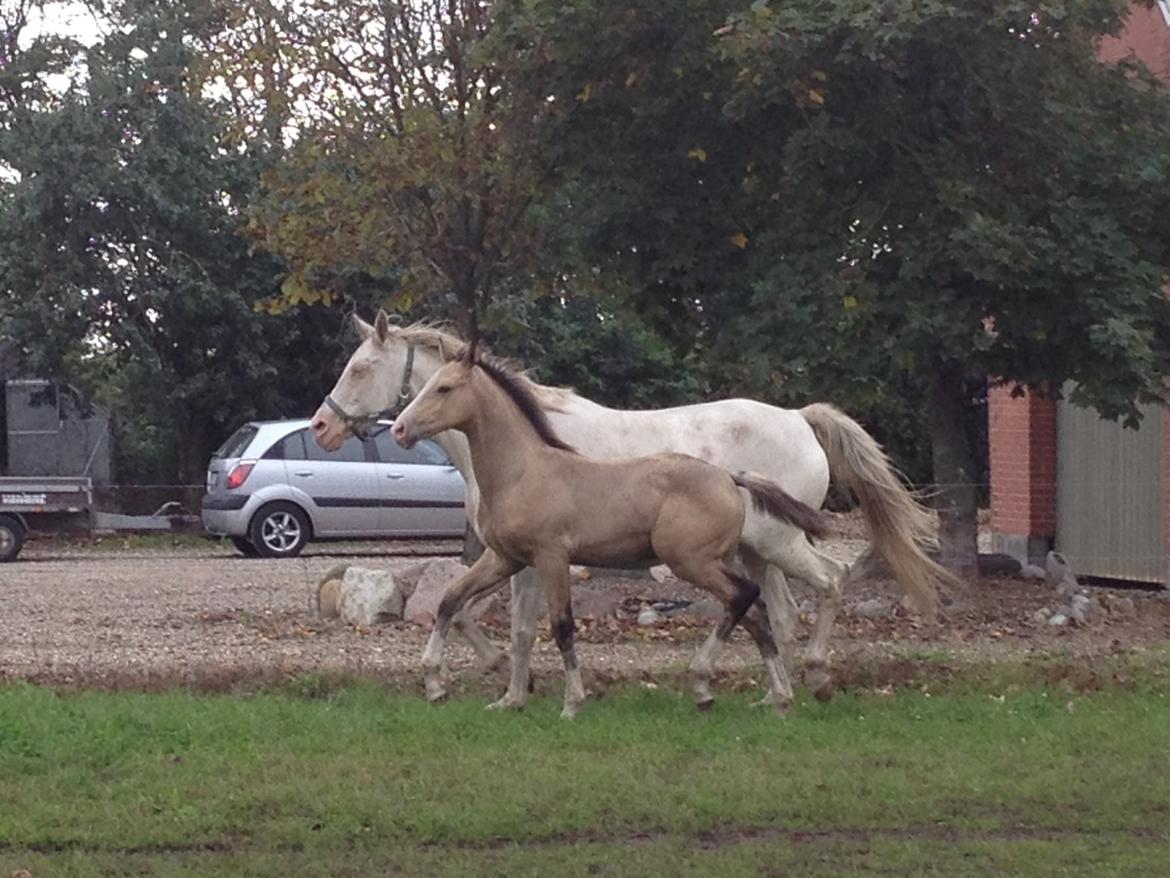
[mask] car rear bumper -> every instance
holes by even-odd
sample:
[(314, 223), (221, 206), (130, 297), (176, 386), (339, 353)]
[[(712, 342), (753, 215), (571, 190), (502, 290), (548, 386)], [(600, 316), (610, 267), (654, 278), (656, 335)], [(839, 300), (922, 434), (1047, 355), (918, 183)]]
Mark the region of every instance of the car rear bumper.
[(234, 511), (242, 509), (250, 498), (249, 494), (209, 495), (203, 496), (202, 505), (202, 511)]
[(249, 518), (244, 509), (250, 499), (249, 495), (234, 495), (219, 496), (207, 495), (202, 500), (201, 518), (205, 530), (213, 535), (232, 536), (246, 536)]

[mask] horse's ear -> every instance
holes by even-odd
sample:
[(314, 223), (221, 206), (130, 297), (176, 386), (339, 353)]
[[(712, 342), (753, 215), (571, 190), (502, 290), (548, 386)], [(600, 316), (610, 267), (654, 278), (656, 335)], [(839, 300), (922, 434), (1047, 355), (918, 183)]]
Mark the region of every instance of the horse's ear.
[(383, 309), (379, 309), (376, 318), (374, 326), (374, 330), (380, 342), (385, 342), (389, 335), (390, 324), (388, 316)]
[(373, 326), (365, 321), (355, 313), (352, 316), (354, 326), (360, 337), (363, 341), (368, 339), (374, 334), (375, 330)]

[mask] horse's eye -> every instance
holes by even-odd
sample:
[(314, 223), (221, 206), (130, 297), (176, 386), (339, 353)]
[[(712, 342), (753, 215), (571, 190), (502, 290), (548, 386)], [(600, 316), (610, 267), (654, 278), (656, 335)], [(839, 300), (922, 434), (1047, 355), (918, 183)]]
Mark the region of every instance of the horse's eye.
[(442, 385), (436, 388), (436, 392), (440, 394), (446, 394), (450, 392), (452, 388), (450, 385)]

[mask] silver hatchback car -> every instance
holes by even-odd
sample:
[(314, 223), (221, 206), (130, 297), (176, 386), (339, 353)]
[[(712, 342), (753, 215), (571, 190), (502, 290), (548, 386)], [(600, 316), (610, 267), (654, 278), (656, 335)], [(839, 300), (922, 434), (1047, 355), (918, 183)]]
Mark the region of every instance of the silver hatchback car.
[(466, 484), (438, 444), (425, 440), (409, 450), (399, 447), (386, 429), (364, 440), (352, 436), (336, 452), (327, 452), (316, 443), (309, 429), (310, 419), (247, 423), (239, 428), (213, 455), (207, 471), (206, 493), (202, 502), (202, 521), (209, 534), (229, 537), (241, 553), (266, 557), (293, 557), (311, 540), (411, 537), (464, 537), (466, 527), (465, 505)]

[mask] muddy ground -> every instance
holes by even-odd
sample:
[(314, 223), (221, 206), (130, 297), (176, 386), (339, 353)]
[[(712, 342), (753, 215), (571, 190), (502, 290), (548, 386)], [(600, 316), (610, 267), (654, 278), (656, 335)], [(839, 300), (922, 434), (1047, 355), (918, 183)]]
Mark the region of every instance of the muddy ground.
[[(133, 688), (184, 684), (216, 688), (307, 673), (371, 676), (408, 686), (418, 682), (417, 664), (428, 632), (409, 622), (359, 630), (315, 615), (315, 592), (322, 573), (341, 559), (354, 564), (395, 569), (429, 557), (458, 553), (459, 544), (402, 542), (312, 546), (301, 558), (281, 561), (244, 559), (223, 543), (211, 543), (137, 550), (109, 537), (99, 543), (30, 542), (18, 562), (0, 566), (0, 679)], [(846, 595), (846, 609), (838, 621), (833, 660), (839, 677), (880, 681), (885, 670), (932, 662), (969, 663), (1052, 655), (1090, 669), (1099, 657), (1121, 654), (1165, 654), (1170, 647), (1170, 597), (1164, 592), (1092, 588), (1094, 594), (1123, 594), (1134, 601), (1133, 614), (1100, 614), (1088, 626), (1056, 628), (1032, 618), (1039, 608), (1060, 603), (1043, 581), (979, 577), (954, 589), (944, 622), (930, 629), (901, 609), (872, 620), (852, 612), (862, 601), (899, 594), (892, 582), (868, 581)], [(609, 614), (598, 618), (579, 611), (580, 658), (595, 683), (630, 678), (652, 681), (678, 675), (710, 628), (710, 621), (682, 614), (650, 628)], [(597, 603), (636, 609), (643, 601), (705, 599), (684, 583), (596, 576), (577, 585), (581, 609), (590, 605), (583, 592), (608, 593), (613, 599)], [(457, 691), (499, 686), (477, 672), (470, 650), (455, 639), (447, 655)], [(757, 664), (752, 645), (740, 633), (720, 660), (720, 670), (751, 684)], [(558, 688), (560, 656), (543, 631), (533, 661), (543, 687)], [(843, 517), (828, 550), (849, 560), (866, 546), (856, 522)], [(506, 616), (500, 607), (487, 617), (489, 634), (506, 646)], [(801, 597), (812, 596), (798, 583), (795, 589)], [(799, 637), (809, 635), (806, 617)]]

